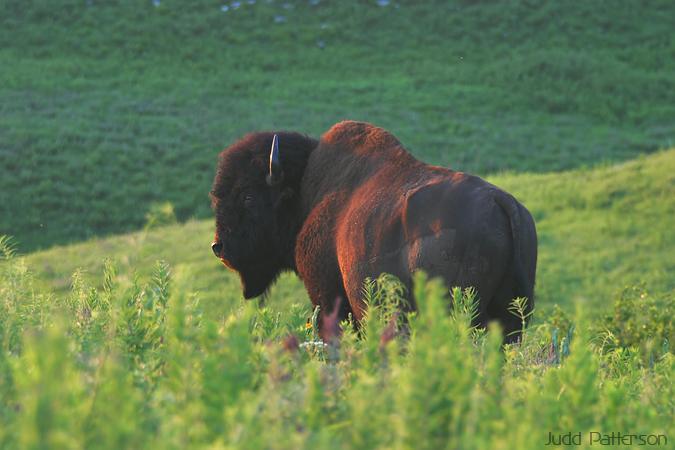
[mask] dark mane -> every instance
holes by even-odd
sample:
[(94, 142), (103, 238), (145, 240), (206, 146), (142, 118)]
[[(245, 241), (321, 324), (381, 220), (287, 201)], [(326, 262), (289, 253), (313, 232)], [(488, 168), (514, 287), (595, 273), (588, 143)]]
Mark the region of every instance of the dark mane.
[[(211, 193), (212, 197), (221, 198), (227, 195), (227, 190), (231, 188), (235, 183), (243, 181), (242, 176), (264, 180), (264, 174), (269, 170), (269, 155), (274, 134), (279, 136), (280, 159), (284, 172), (284, 184), (297, 192), (300, 188), (300, 184), (309, 156), (314, 148), (318, 145), (318, 141), (304, 134), (284, 131), (262, 131), (248, 134), (220, 153), (218, 157), (218, 166)], [(251, 170), (242, 170), (242, 174), (233, 174), (224, 170), (226, 166), (246, 168)]]
[[(246, 297), (261, 295), (273, 282), (282, 270), (295, 270), (294, 250), (295, 240), (303, 220), (298, 213), (301, 182), (309, 157), (319, 141), (300, 133), (280, 131), (276, 132), (267, 131), (248, 134), (219, 154), (217, 170), (210, 195), (216, 218), (216, 234), (214, 240), (218, 245), (214, 250), (230, 268), (235, 268), (240, 274)], [(283, 174), (279, 183), (268, 185), (269, 159), (274, 134), (279, 138), (279, 158)]]

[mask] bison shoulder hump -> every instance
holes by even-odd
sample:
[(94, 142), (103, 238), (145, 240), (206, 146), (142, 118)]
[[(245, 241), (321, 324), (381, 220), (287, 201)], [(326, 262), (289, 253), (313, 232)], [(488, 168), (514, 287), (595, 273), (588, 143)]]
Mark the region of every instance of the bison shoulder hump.
[(355, 147), (367, 146), (373, 148), (386, 148), (394, 146), (400, 146), (400, 142), (390, 133), (383, 129), (366, 122), (350, 121), (343, 121), (336, 124), (332, 127), (323, 135), (322, 140), (326, 143), (334, 145), (346, 145), (352, 148)]

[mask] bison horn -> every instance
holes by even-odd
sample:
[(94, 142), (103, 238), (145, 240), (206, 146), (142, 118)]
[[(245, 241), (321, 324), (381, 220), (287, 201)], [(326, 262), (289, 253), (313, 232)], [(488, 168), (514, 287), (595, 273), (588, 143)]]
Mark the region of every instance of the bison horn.
[(273, 138), (272, 145), (270, 153), (269, 166), (269, 172), (267, 176), (267, 184), (271, 186), (279, 184), (283, 179), (283, 170), (281, 166), (280, 158), (279, 153), (278, 135), (275, 134)]

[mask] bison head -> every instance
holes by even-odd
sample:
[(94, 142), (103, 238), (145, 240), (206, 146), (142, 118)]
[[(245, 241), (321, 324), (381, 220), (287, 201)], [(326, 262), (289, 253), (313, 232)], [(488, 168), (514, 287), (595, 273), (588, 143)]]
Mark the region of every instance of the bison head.
[(296, 237), (301, 221), (298, 197), (301, 178), (310, 153), (317, 144), (316, 140), (297, 133), (266, 133), (250, 134), (220, 153), (216, 175), (210, 195), (216, 218), (216, 231), (211, 250), (225, 265), (239, 274), (245, 299), (256, 297), (265, 292), (282, 270), (295, 268), (293, 252)]

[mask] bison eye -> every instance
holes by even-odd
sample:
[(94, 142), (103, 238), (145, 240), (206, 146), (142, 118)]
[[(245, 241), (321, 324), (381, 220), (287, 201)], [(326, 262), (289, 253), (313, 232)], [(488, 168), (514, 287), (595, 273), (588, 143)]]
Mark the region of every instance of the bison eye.
[(251, 207), (253, 204), (253, 196), (251, 195), (246, 195), (244, 199), (244, 206), (247, 208)]

